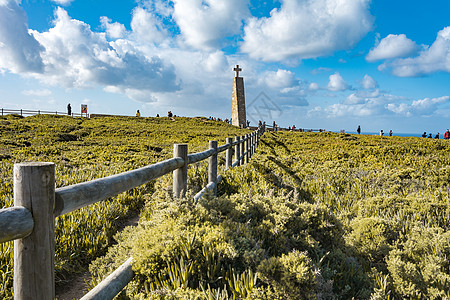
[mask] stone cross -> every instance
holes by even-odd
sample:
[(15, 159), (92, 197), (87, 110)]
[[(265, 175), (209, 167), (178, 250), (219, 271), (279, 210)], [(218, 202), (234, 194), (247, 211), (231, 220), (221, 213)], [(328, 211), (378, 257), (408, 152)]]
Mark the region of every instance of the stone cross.
[(236, 73), (235, 77), (239, 77), (239, 72), (242, 71), (242, 68), (239, 67), (239, 65), (235, 65), (237, 66), (232, 70), (236, 72)]

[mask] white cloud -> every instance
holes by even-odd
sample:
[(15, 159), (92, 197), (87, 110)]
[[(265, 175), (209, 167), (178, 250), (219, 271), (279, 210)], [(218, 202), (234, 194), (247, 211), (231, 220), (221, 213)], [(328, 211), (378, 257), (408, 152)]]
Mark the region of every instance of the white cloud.
[(240, 33), (243, 19), (249, 15), (248, 4), (249, 0), (174, 0), (174, 8), (173, 17), (178, 25), (187, 44), (197, 49), (211, 50), (218, 48), (223, 39)]
[(393, 60), (393, 62), (385, 63), (379, 66), (379, 70), (391, 69), (394, 75), (402, 77), (408, 77), (421, 76), (437, 72), (450, 72), (450, 25), (439, 32), (435, 41), (430, 47), (420, 52), (420, 53), (417, 57)]
[(359, 40), (367, 34), (372, 28), (373, 18), (370, 14), (369, 9), (370, 0), (317, 0), (313, 1), (295, 0), (283, 0), (281, 8), (272, 10), (269, 18), (253, 18), (248, 21), (244, 29), (245, 33), (244, 42), (242, 46), (242, 51), (248, 53), (251, 57), (268, 61), (280, 61), (288, 59), (296, 59), (315, 58), (320, 56), (329, 55), (336, 51), (353, 48)]
[(310, 83), (308, 88), (310, 89), (308, 90), (315, 91), (316, 91), (320, 89), (320, 87), (318, 83), (313, 82), (311, 83)]
[(17, 2), (13, 0), (0, 2), (0, 70), (9, 70), (14, 73), (29, 72), (34, 72), (38, 73), (43, 72), (44, 65), (41, 58), (40, 54), (44, 49), (34, 38), (29, 32), (27, 24), (27, 17), (22, 8), (20, 8)]
[(52, 95), (52, 92), (50, 90), (46, 89), (41, 89), (39, 90), (26, 90), (22, 91), (22, 94), (29, 96), (47, 97), (48, 96)]
[(57, 7), (55, 14), (54, 27), (47, 32), (40, 33), (33, 30), (33, 35), (45, 49), (41, 54), (45, 67), (45, 73), (34, 76), (46, 83), (68, 87), (76, 87), (83, 88), (98, 85), (105, 86), (114, 85), (123, 90), (141, 89), (146, 91), (163, 92), (178, 90), (178, 86), (173, 66), (157, 56), (149, 56), (145, 55), (130, 43), (124, 40), (119, 40), (109, 43), (106, 39), (105, 34), (92, 32), (87, 24), (70, 18), (65, 10)]
[(442, 96), (444, 97), (432, 98), (426, 98), (414, 101), (410, 104), (404, 103), (397, 104), (393, 103), (389, 103), (386, 107), (390, 111), (407, 116), (418, 115), (424, 115), (426, 116), (434, 114), (437, 111), (440, 104), (448, 103), (450, 99), (450, 96)]
[(111, 19), (108, 18), (104, 16), (103, 15), (100, 19), (102, 26), (106, 31), (106, 33), (110, 38), (115, 39), (122, 38), (124, 37), (126, 33), (126, 29), (124, 25), (117, 22), (111, 23)]
[(366, 58), (367, 61), (372, 62), (380, 60), (390, 59), (409, 56), (414, 55), (419, 52), (419, 46), (413, 41), (407, 38), (405, 34), (396, 35), (390, 34), (381, 40), (377, 46), (370, 50)]
[(337, 71), (336, 73), (329, 76), (329, 82), (327, 88), (331, 91), (343, 91), (349, 89), (350, 87), (345, 81), (342, 77)]
[(53, 2), (59, 5), (66, 6), (70, 4), (70, 3), (74, 1), (75, 0), (50, 0)]
[(295, 87), (299, 85), (299, 80), (296, 79), (294, 73), (290, 71), (286, 70), (279, 69), (276, 72), (272, 71), (266, 72), (260, 80), (260, 83), (264, 84), (271, 88), (283, 89)]
[(361, 83), (362, 87), (365, 89), (374, 89), (378, 87), (378, 83), (370, 76), (366, 74), (363, 79)]
[(141, 41), (147, 43), (161, 43), (165, 38), (167, 34), (163, 26), (162, 22), (158, 19), (156, 15), (152, 13), (141, 7), (136, 7), (133, 11), (132, 15), (131, 27), (136, 40)]

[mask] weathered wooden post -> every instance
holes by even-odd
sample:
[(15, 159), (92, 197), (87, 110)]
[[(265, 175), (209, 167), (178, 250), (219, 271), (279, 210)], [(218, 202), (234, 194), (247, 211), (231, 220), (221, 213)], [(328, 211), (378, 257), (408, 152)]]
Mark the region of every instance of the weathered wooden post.
[(231, 168), (232, 164), (232, 160), (233, 148), (231, 146), (232, 142), (232, 138), (228, 137), (227, 139), (226, 137), (226, 144), (230, 145), (230, 149), (229, 147), (226, 151), (226, 169), (227, 169)]
[(252, 157), (255, 151), (255, 132), (252, 133), (251, 146), (251, 155)]
[(215, 149), (216, 153), (213, 155), (209, 157), (208, 170), (208, 183), (212, 182), (216, 183), (216, 186), (214, 187), (213, 194), (215, 195), (217, 194), (217, 152), (218, 142), (216, 141), (209, 141), (209, 148), (211, 149)]
[(14, 206), (21, 206), (27, 208), (32, 214), (34, 221), (34, 225), (33, 230), (29, 236), (14, 241), (14, 299), (55, 299), (54, 278), (54, 254), (55, 250), (54, 229), (54, 218), (53, 214), (55, 198), (55, 167), (53, 163), (39, 162), (37, 163), (20, 163), (14, 165)]
[(241, 145), (241, 156), (242, 158), (240, 160), (240, 164), (241, 166), (244, 165), (244, 155), (245, 151), (246, 147), (245, 149), (245, 144), (244, 139), (245, 141), (245, 136), (241, 136), (241, 142), (242, 140), (240, 147)]
[(240, 149), (241, 147), (239, 141), (240, 143), (240, 137), (238, 136), (235, 137), (235, 142), (239, 142), (235, 145), (235, 159), (237, 162), (237, 166), (241, 165), (240, 164)]
[(173, 171), (173, 191), (174, 197), (179, 198), (184, 197), (187, 189), (187, 176), (188, 154), (188, 144), (174, 144), (174, 150), (173, 157), (181, 157), (184, 161), (184, 165), (180, 168)]
[(243, 153), (246, 153), (244, 157), (244, 163), (247, 164), (249, 160), (249, 144), (250, 144), (249, 142), (250, 138), (248, 134), (246, 134), (245, 137), (245, 144), (244, 142), (245, 152)]

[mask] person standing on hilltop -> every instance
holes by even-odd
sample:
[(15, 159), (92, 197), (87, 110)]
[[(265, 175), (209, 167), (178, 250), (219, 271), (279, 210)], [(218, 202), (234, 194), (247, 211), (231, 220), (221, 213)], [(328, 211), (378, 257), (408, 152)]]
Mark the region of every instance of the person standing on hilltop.
[(450, 139), (450, 132), (448, 128), (447, 130), (444, 134), (444, 139)]
[(136, 115), (136, 117), (140, 117), (141, 115), (139, 110), (137, 110)]
[(361, 128), (359, 124), (357, 128), (357, 133), (360, 134), (361, 132)]
[(435, 136), (434, 138), (437, 139), (441, 138), (439, 136), (439, 131)]
[(392, 136), (393, 135), (393, 131), (391, 129), (389, 132), (389, 136)]
[(426, 138), (427, 137), (427, 133), (425, 131), (422, 135), (423, 138)]
[(379, 134), (380, 136), (384, 136), (384, 133), (382, 129)]
[(70, 102), (67, 106), (67, 113), (70, 117), (72, 114), (71, 103), (70, 105)]

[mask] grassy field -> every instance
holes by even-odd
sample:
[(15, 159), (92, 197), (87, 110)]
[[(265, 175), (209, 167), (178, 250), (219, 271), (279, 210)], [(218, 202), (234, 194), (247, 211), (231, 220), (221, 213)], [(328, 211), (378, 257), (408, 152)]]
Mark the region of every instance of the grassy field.
[[(188, 143), (190, 153), (206, 150), (208, 146), (208, 140), (217, 140), (224, 145), (226, 137), (248, 133), (223, 123), (210, 121), (203, 118), (194, 119), (180, 118), (173, 119), (159, 118), (112, 117), (91, 119), (62, 116), (42, 115), (23, 118), (16, 115), (0, 116), (0, 207), (12, 206), (12, 186), (13, 164), (18, 162), (33, 161), (47, 161), (54, 162), (56, 166), (56, 183), (57, 187), (83, 182), (134, 169), (172, 157), (173, 143)], [(120, 221), (141, 207), (154, 187), (154, 182), (120, 195), (114, 199), (104, 201), (56, 219), (56, 271), (57, 281), (63, 284), (67, 274), (81, 271), (87, 267), (87, 263), (104, 252), (111, 243), (113, 234), (117, 231)], [(0, 299), (11, 298), (12, 276), (12, 242), (0, 244)], [(206, 179), (203, 171), (204, 167), (201, 163), (197, 168), (191, 168), (189, 172), (201, 174), (192, 184), (194, 189), (199, 189)]]
[[(189, 190), (187, 199), (174, 199), (170, 193), (171, 177), (166, 176), (151, 184), (57, 220), (57, 272), (63, 281), (65, 272), (76, 269), (97, 257), (90, 266), (94, 284), (132, 255), (135, 260), (133, 266), (136, 276), (120, 297), (128, 299), (448, 299), (450, 288), (450, 199), (450, 143), (444, 140), (323, 133), (268, 132), (263, 137), (256, 153), (248, 165), (220, 172), (225, 177), (218, 187), (219, 197), (208, 196), (195, 204), (189, 198), (206, 182), (203, 164), (189, 168)], [(208, 139), (218, 139), (222, 145), (227, 136), (242, 135), (242, 131), (225, 124), (199, 119), (166, 119), (110, 118), (89, 120), (50, 116), (23, 118), (9, 116), (0, 120), (2, 149), (0, 154), (2, 167), (1, 201), (8, 206), (11, 202), (12, 162), (37, 160), (54, 161), (57, 166), (57, 185), (62, 186), (124, 171), (171, 157), (174, 142), (189, 143), (190, 153), (206, 149)], [(11, 244), (0, 244), (0, 275), (4, 274), (3, 295), (10, 298)], [(135, 209), (140, 209), (139, 225), (115, 235), (116, 244), (106, 249), (111, 243), (116, 224), (114, 220), (125, 216)], [(106, 224), (104, 229), (96, 223)]]

